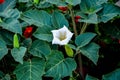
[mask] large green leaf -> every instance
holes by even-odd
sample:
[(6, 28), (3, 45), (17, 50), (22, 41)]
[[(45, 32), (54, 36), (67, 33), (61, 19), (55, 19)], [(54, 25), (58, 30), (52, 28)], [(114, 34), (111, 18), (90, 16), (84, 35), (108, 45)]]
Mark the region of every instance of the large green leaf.
[(13, 48), (11, 51), (11, 53), (13, 57), (15, 60), (16, 61), (22, 64), (23, 64), (23, 58), (27, 49), (25, 47), (22, 47), (18, 48)]
[(85, 80), (100, 80), (94, 77), (89, 75), (88, 75), (87, 74)]
[(81, 0), (80, 7), (80, 8), (83, 13), (92, 14), (97, 12), (101, 10), (102, 9), (102, 5), (100, 5), (104, 3), (108, 0)]
[(8, 52), (8, 50), (6, 44), (2, 38), (1, 37), (0, 35), (0, 61)]
[(68, 4), (76, 6), (78, 4), (80, 4), (81, 0), (65, 0)]
[(22, 64), (19, 64), (17, 67), (14, 72), (16, 74), (17, 80), (42, 80), (42, 76), (44, 73), (45, 65), (45, 61), (41, 59), (34, 59), (27, 61)]
[(35, 26), (40, 27), (46, 25), (50, 26), (51, 24), (51, 17), (47, 12), (40, 10), (42, 11), (38, 10), (29, 10), (25, 12), (22, 14), (22, 15), (21, 19), (28, 23), (30, 24), (28, 25), (37, 25)]
[(59, 0), (46, 0), (46, 2), (48, 2), (52, 4), (58, 5), (59, 6), (60, 5), (65, 6), (66, 5), (65, 1)]
[(49, 54), (48, 60), (46, 66), (46, 72), (45, 76), (47, 76), (55, 78), (56, 80), (60, 78), (62, 78), (66, 76), (70, 76), (71, 75), (73, 70), (75, 70), (76, 66), (76, 62), (71, 58), (67, 58), (65, 59), (62, 53), (58, 51), (52, 51), (50, 56)]
[(17, 0), (20, 2), (29, 2), (29, 0)]
[(75, 44), (80, 47), (82, 47), (88, 44), (96, 35), (95, 33), (86, 32), (86, 33), (81, 34), (77, 36), (75, 40)]
[[(51, 4), (50, 3), (45, 1), (46, 0), (40, 0), (39, 4), (35, 7), (42, 8), (47, 8), (53, 5)], [(48, 11), (50, 11), (49, 9)]]
[(114, 70), (114, 71), (109, 73), (102, 76), (102, 80), (120, 80), (120, 69), (118, 69)]
[(19, 13), (18, 9), (10, 9), (6, 11), (0, 13), (0, 16), (7, 18), (13, 18), (18, 19), (20, 16), (20, 11)]
[(0, 26), (3, 27), (3, 28), (8, 30), (9, 31), (16, 33), (18, 33), (22, 35), (22, 27), (21, 29), (19, 21), (13, 18), (8, 18), (10, 19), (6, 19), (4, 22), (0, 23)]
[(0, 12), (3, 12), (13, 8), (15, 6), (16, 2), (16, 0), (5, 0), (4, 4), (0, 4)]
[(85, 56), (91, 60), (94, 64), (98, 64), (97, 63), (99, 56), (98, 54), (99, 50), (100, 47), (96, 44), (95, 43), (91, 43), (85, 46), (80, 48), (80, 52)]
[(61, 28), (65, 25), (67, 28), (69, 25), (67, 20), (62, 13), (55, 11), (52, 16), (52, 23), (55, 28)]
[(9, 31), (2, 29), (1, 28), (0, 33), (3, 39), (6, 43), (6, 45), (13, 45), (13, 33), (10, 33)]
[(79, 20), (81, 22), (90, 23), (95, 24), (99, 23), (98, 22), (97, 14), (88, 14), (88, 16)]
[(31, 46), (32, 40), (31, 38), (27, 38), (22, 42), (23, 44), (23, 46), (27, 47)]
[(35, 37), (41, 40), (48, 41), (48, 42), (52, 41), (53, 37), (52, 38), (51, 30), (54, 30), (49, 26), (43, 26), (39, 28), (38, 28), (34, 34), (32, 35)]
[(42, 57), (46, 57), (50, 54), (51, 50), (48, 44), (46, 43), (44, 42), (46, 41), (36, 40), (32, 43), (32, 44), (29, 50), (29, 52), (33, 55), (41, 58)]
[(105, 4), (103, 10), (98, 14), (99, 16), (99, 22), (104, 22), (105, 23), (110, 20), (116, 16), (120, 14), (120, 7), (118, 7), (112, 4)]

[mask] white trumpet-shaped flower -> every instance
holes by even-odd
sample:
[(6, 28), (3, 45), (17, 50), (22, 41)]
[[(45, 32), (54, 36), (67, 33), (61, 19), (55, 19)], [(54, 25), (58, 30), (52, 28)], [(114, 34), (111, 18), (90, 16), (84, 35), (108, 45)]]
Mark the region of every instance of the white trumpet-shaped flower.
[(51, 31), (53, 35), (52, 45), (53, 44), (66, 45), (71, 39), (73, 35), (73, 33), (69, 31), (67, 27), (64, 25), (64, 27), (57, 30), (53, 30)]

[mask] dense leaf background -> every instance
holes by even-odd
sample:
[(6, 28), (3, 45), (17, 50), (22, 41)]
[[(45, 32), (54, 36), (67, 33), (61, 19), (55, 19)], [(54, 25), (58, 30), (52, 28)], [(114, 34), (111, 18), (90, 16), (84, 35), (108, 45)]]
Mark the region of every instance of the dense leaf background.
[[(0, 3), (0, 80), (120, 80), (120, 48), (120, 11), (119, 0), (6, 0), (2, 3)], [(74, 34), (72, 38), (67, 45), (59, 46), (61, 45), (52, 44), (53, 37), (52, 30), (57, 30), (63, 27), (65, 26)], [(14, 35), (16, 35), (17, 39), (14, 38)], [(55, 36), (58, 38), (60, 36)]]

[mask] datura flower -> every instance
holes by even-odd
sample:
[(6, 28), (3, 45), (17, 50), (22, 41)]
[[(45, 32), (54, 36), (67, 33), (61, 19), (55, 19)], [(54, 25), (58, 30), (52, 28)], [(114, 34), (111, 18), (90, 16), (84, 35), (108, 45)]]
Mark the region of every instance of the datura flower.
[(71, 39), (73, 35), (73, 33), (69, 31), (67, 27), (64, 25), (64, 27), (57, 30), (53, 30), (51, 31), (53, 35), (52, 45), (53, 44), (66, 45)]

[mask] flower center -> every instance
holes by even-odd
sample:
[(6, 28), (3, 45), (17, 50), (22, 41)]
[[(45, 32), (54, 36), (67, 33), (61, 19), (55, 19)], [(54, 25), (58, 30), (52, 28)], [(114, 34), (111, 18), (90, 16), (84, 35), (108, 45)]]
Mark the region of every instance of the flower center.
[(66, 39), (66, 31), (64, 32), (59, 32), (59, 37), (58, 37), (61, 42), (63, 40)]

